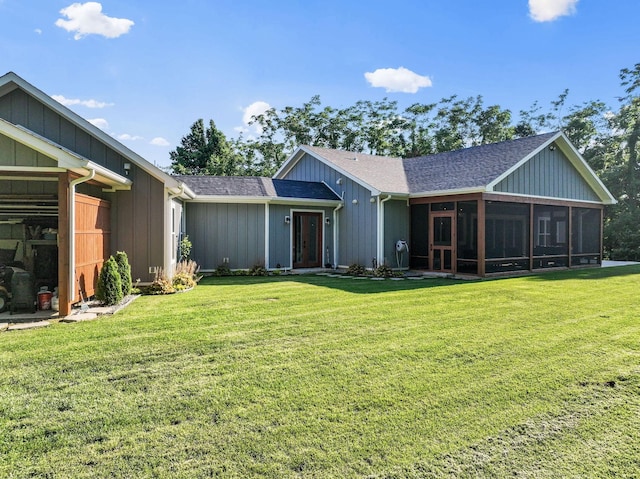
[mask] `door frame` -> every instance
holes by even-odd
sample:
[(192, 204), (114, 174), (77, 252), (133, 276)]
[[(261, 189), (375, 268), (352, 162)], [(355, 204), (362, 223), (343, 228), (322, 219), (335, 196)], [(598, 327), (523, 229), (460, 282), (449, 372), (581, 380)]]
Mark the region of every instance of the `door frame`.
[[(456, 268), (457, 257), (456, 248), (457, 241), (456, 230), (457, 226), (456, 223), (457, 217), (456, 210), (449, 210), (447, 211), (437, 211), (429, 213), (429, 267), (431, 271), (443, 272), (444, 273), (456, 273)], [(451, 251), (451, 269), (444, 269), (444, 262), (442, 257), (441, 260), (442, 267), (436, 271), (434, 268), (435, 256), (434, 249), (434, 219), (443, 217), (447, 217), (451, 218), (451, 246), (439, 246), (435, 248), (441, 250), (447, 250)]]
[(313, 214), (318, 215), (320, 219), (318, 236), (319, 238), (318, 250), (319, 256), (318, 266), (297, 266), (301, 268), (320, 268), (324, 266), (325, 224), (326, 218), (324, 209), (290, 209), (290, 216), (291, 220), (290, 227), (290, 262), (292, 269), (296, 268), (295, 263), (295, 256), (294, 252), (295, 246), (295, 217), (299, 215), (309, 215)]

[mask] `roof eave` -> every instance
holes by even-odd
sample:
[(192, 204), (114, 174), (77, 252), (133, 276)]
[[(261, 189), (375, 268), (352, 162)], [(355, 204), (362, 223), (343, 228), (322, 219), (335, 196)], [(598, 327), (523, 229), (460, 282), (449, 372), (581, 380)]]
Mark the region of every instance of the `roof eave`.
[(16, 89), (11, 87), (11, 83), (25, 91), (88, 134), (97, 138), (111, 148), (140, 167), (145, 171), (158, 180), (171, 187), (179, 186), (179, 183), (169, 175), (134, 152), (100, 129), (96, 127), (83, 118), (42, 91), (32, 85), (13, 72), (10, 72), (0, 77), (0, 96)]
[(300, 198), (288, 197), (258, 196), (230, 195), (196, 195), (188, 202), (199, 203), (234, 203), (257, 204), (285, 204), (306, 205), (329, 206), (336, 206), (340, 204), (342, 200)]
[(110, 170), (59, 145), (36, 134), (25, 128), (2, 119), (0, 119), (0, 133), (17, 142), (28, 147), (57, 162), (59, 171), (71, 171), (82, 176), (87, 175), (92, 169), (96, 174), (96, 180), (113, 188), (125, 189), (129, 189), (132, 183), (130, 179), (115, 173)]
[(463, 188), (443, 190), (438, 190), (418, 192), (409, 194), (408, 197), (413, 199), (414, 198), (430, 197), (443, 196), (447, 196), (467, 194), (478, 193), (483, 193), (489, 191), (484, 187), (470, 187), (468, 188)]

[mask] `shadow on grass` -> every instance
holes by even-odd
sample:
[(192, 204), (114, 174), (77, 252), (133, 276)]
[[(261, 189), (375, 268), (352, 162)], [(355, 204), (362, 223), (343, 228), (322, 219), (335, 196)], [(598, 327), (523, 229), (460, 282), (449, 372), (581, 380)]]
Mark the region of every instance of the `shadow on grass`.
[(633, 265), (629, 266), (622, 266), (602, 268), (591, 268), (566, 270), (560, 271), (544, 272), (526, 277), (533, 281), (547, 281), (570, 280), (578, 279), (593, 280), (615, 277), (631, 276), (640, 274), (640, 265)]
[[(377, 281), (369, 279), (341, 278), (311, 275), (289, 275), (265, 277), (236, 276), (230, 277), (206, 277), (201, 280), (200, 285), (241, 286), (254, 285), (277, 282), (295, 282), (335, 289), (356, 294), (374, 294), (395, 291), (420, 290), (445, 286), (449, 287), (473, 283), (491, 281), (503, 281), (519, 277), (498, 277), (473, 280), (465, 280), (445, 278), (427, 278), (419, 280), (406, 280), (397, 281), (389, 279)], [(628, 276), (640, 274), (640, 265), (605, 268), (578, 269), (558, 271), (548, 271), (520, 277), (528, 281), (556, 281), (582, 279), (580, 280), (595, 280), (616, 277)]]
[(481, 281), (482, 280), (462, 280), (443, 278), (428, 278), (417, 280), (404, 279), (399, 281), (390, 279), (379, 280), (346, 278), (337, 278), (313, 275), (289, 275), (266, 277), (248, 277), (244, 276), (230, 277), (207, 277), (202, 279), (199, 285), (243, 286), (279, 282), (294, 282), (335, 289), (356, 294), (373, 294), (396, 291), (418, 290), (446, 286), (453, 286)]

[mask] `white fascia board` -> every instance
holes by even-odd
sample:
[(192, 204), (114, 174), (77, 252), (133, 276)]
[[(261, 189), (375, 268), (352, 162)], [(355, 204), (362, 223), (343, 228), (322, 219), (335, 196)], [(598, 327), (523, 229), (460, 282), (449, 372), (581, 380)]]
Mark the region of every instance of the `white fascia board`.
[(495, 196), (516, 197), (544, 200), (559, 201), (564, 201), (574, 203), (582, 203), (586, 205), (600, 205), (600, 206), (604, 203), (600, 201), (580, 200), (579, 199), (563, 198), (542, 196), (523, 194), (505, 192), (491, 191), (491, 195)]
[(12, 82), (82, 130), (101, 141), (124, 157), (130, 160), (151, 175), (168, 186), (178, 186), (179, 184), (175, 179), (128, 148), (109, 135), (49, 96), (20, 77), (13, 72), (9, 72), (0, 78), (0, 93)]
[(167, 186), (166, 188), (168, 192), (172, 197), (177, 198), (181, 200), (190, 200), (195, 199), (196, 195), (184, 182), (179, 182), (178, 186)]
[[(111, 186), (123, 185), (125, 189), (129, 189), (132, 182), (129, 179), (115, 173), (110, 170), (87, 159), (25, 128), (0, 119), (0, 133), (27, 147), (44, 155), (58, 162), (58, 168), (44, 167), (14, 167), (15, 171), (52, 172), (51, 170), (58, 172), (68, 170), (73, 171), (83, 176), (87, 174), (89, 170), (95, 170), (97, 175), (97, 179)], [(3, 171), (10, 171), (8, 167), (4, 167)]]
[(106, 168), (91, 161), (87, 161), (87, 163), (84, 169), (96, 170), (96, 177), (103, 182), (116, 187), (116, 189), (130, 189), (132, 182), (131, 180), (125, 177), (113, 172)]
[(477, 193), (482, 193), (490, 191), (483, 187), (473, 187), (471, 188), (465, 188), (449, 190), (442, 190), (419, 192), (411, 194), (407, 196), (412, 199), (415, 198), (445, 196), (459, 195)]
[(339, 205), (343, 201), (339, 200), (310, 199), (308, 198), (281, 198), (270, 198), (268, 202), (271, 204), (280, 204), (295, 205), (322, 206), (335, 207)]
[(377, 189), (362, 180), (319, 155), (303, 146), (299, 146), (294, 153), (290, 156), (272, 178), (279, 179), (285, 179), (286, 175), (304, 155), (305, 153), (308, 154), (335, 171), (359, 185), (370, 191), (372, 196), (377, 196), (382, 193)]
[(341, 200), (328, 200), (301, 198), (293, 198), (265, 197), (261, 196), (257, 197), (249, 196), (224, 196), (202, 195), (196, 195), (194, 198), (187, 201), (191, 203), (226, 203), (233, 204), (237, 203), (244, 204), (279, 204), (302, 205), (325, 206), (334, 207), (340, 204)]
[(581, 174), (583, 178), (592, 188), (600, 198), (603, 204), (616, 204), (617, 201), (579, 152), (566, 136), (563, 132), (561, 134), (562, 141), (557, 143), (560, 149)]
[(37, 174), (47, 173), (51, 173), (56, 174), (61, 172), (68, 171), (64, 168), (58, 167), (40, 167), (22, 166), (18, 166), (0, 165), (0, 172), (13, 173), (22, 173), (27, 174), (32, 173), (34, 178), (37, 177)]
[(235, 196), (225, 196), (203, 195), (197, 195), (192, 199), (188, 200), (188, 202), (193, 203), (235, 203), (258, 204), (265, 204), (269, 201), (269, 197)]

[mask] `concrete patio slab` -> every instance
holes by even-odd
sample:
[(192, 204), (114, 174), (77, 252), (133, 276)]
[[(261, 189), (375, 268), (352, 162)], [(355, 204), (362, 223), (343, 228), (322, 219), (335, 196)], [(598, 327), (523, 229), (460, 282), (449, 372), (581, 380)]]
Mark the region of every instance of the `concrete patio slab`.
[(61, 322), (70, 323), (89, 321), (97, 319), (99, 315), (95, 312), (85, 312), (83, 313), (78, 313), (71, 315), (65, 317), (60, 320)]
[(20, 323), (12, 325), (7, 328), (8, 331), (33, 329), (51, 326), (49, 321), (36, 321), (38, 322)]

